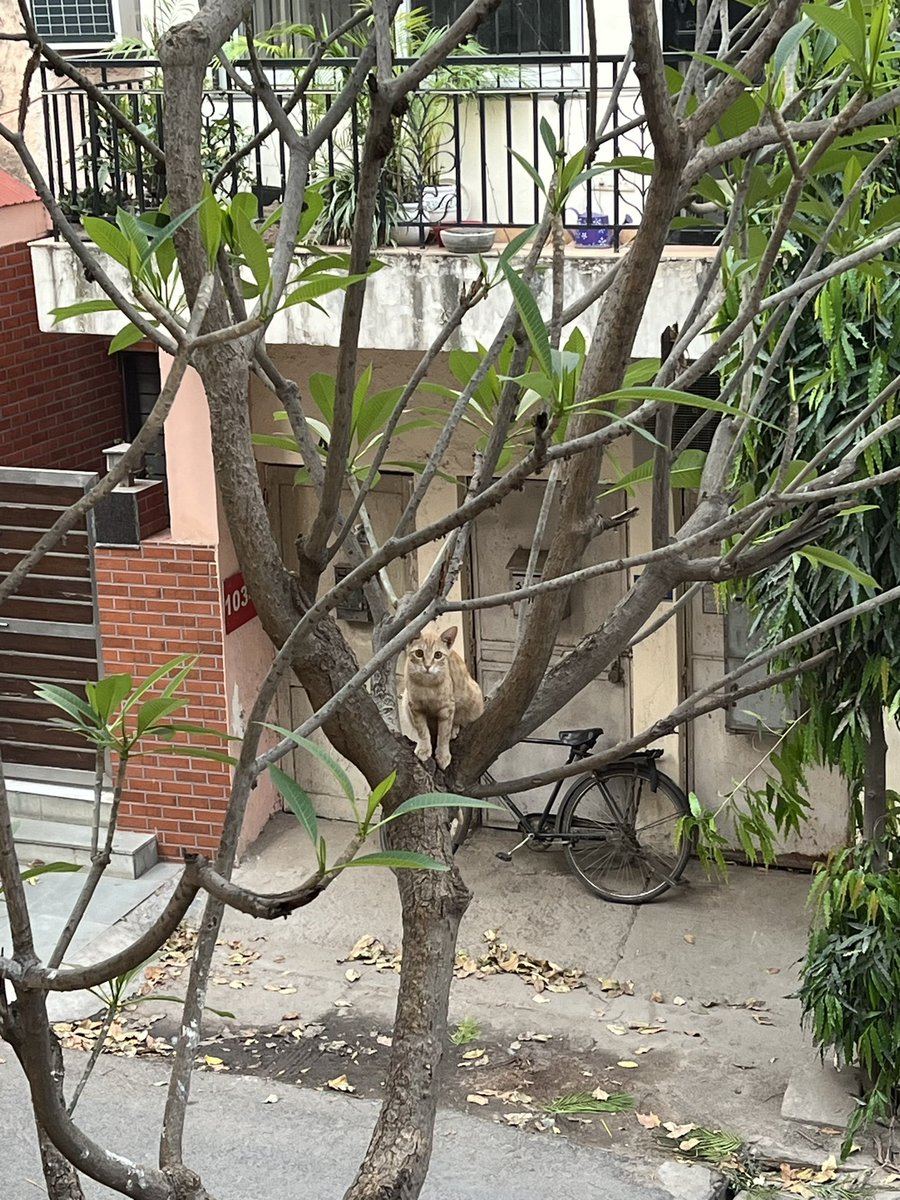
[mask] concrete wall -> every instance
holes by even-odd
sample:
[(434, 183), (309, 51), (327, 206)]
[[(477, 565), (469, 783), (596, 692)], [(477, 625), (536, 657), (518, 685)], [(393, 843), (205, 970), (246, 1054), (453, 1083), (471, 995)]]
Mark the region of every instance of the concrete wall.
[[(359, 340), (360, 348), (420, 352), (434, 340), (446, 314), (456, 306), (460, 292), (477, 278), (478, 267), (466, 257), (435, 250), (415, 251), (398, 249), (378, 252), (387, 265), (370, 279)], [(701, 248), (670, 247), (666, 250), (651, 291), (634, 347), (635, 357), (658, 357), (660, 329), (685, 317), (695, 297), (706, 260)], [(51, 327), (50, 309), (102, 296), (95, 284), (89, 283), (67, 245), (48, 239), (32, 246), (32, 262), (42, 328)], [(322, 313), (300, 304), (278, 313), (269, 328), (269, 345), (336, 347), (339, 336), (342, 293), (321, 297)], [(476, 343), (489, 344), (510, 305), (509, 288), (500, 284), (467, 316), (462, 329), (450, 344), (475, 349)], [(567, 259), (566, 300), (575, 300), (612, 267), (618, 256), (603, 250), (570, 250)], [(68, 319), (57, 327), (69, 332), (115, 335), (125, 322), (120, 314), (103, 312)], [(549, 272), (539, 274), (536, 290), (544, 310), (549, 310)], [(578, 319), (577, 326), (590, 336), (599, 310), (595, 304)], [(125, 270), (101, 256), (112, 278), (128, 291)], [(691, 354), (697, 355), (709, 343), (705, 334), (694, 341)]]

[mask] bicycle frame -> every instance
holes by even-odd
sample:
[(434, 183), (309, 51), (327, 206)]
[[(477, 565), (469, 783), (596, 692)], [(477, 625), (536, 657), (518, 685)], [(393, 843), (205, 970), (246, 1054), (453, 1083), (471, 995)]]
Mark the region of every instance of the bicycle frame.
[[(559, 832), (553, 808), (565, 782), (573, 786), (581, 779), (578, 775), (572, 779), (566, 778), (557, 781), (541, 813), (527, 813), (508, 794), (500, 794), (495, 798), (502, 801), (515, 818), (520, 832), (540, 842), (568, 842), (568, 836)], [(645, 762), (653, 768), (661, 751), (652, 749), (633, 753), (619, 762)], [(568, 746), (569, 753), (564, 765), (568, 765), (590, 756), (591, 750), (578, 746)], [(522, 738), (522, 743), (546, 745), (561, 748), (567, 747), (567, 743), (552, 738)], [(493, 782), (499, 782), (489, 772), (484, 775)], [(594, 774), (587, 770), (584, 774)], [(651, 785), (655, 789), (655, 782)]]
[[(521, 832), (529, 834), (539, 841), (548, 842), (562, 840), (562, 835), (556, 830), (555, 820), (551, 820), (552, 811), (564, 783), (570, 782), (566, 779), (560, 779), (555, 784), (542, 812), (531, 815), (518, 806), (511, 796), (502, 793), (499, 797), (515, 817)], [(525, 738), (521, 741), (528, 744), (539, 744), (563, 748), (567, 744), (556, 739), (540, 738)], [(571, 746), (565, 765), (569, 765), (588, 755), (578, 746)], [(536, 825), (532, 825), (531, 817), (538, 817)]]

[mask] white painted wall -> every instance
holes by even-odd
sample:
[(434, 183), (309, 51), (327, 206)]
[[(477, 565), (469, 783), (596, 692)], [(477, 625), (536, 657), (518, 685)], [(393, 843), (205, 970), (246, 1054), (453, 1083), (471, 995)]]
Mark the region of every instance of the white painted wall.
[[(443, 322), (443, 315), (455, 307), (461, 290), (477, 279), (478, 266), (468, 258), (430, 249), (419, 251), (387, 249), (378, 253), (387, 266), (370, 278), (359, 343), (362, 348), (385, 350), (423, 350), (434, 340)], [(54, 326), (51, 309), (103, 296), (96, 284), (89, 283), (69, 246), (50, 238), (32, 245), (32, 262), (41, 328), (50, 331), (114, 335), (125, 322), (119, 313), (100, 312), (72, 318)], [(658, 357), (660, 330), (674, 321), (683, 321), (694, 299), (706, 261), (697, 248), (668, 247), (654, 282), (634, 347), (635, 357)], [(306, 344), (332, 347), (338, 344), (342, 293), (321, 297), (322, 312), (300, 304), (278, 314), (270, 324), (269, 346)], [(468, 316), (455, 344), (470, 348), (490, 342), (509, 307), (510, 297), (505, 284), (495, 288)], [(571, 249), (568, 257), (566, 302), (579, 296), (613, 266), (617, 256), (609, 251)], [(550, 273), (542, 271), (535, 287), (544, 309), (549, 311)], [(110, 276), (127, 292), (129, 284), (124, 269), (100, 255)], [(576, 322), (588, 337), (592, 333), (598, 312), (595, 304)], [(691, 354), (696, 355), (709, 344), (705, 334), (692, 343)]]

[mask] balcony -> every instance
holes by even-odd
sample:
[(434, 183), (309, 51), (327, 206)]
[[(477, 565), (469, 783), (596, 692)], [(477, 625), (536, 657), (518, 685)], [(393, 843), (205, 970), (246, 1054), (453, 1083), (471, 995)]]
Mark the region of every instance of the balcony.
[[(481, 56), (449, 59), (434, 87), (420, 89), (398, 123), (395, 149), (382, 174), (379, 243), (422, 246), (437, 239), (440, 227), (468, 223), (497, 228), (501, 242), (509, 231), (531, 227), (540, 217), (544, 200), (532, 173), (549, 182), (553, 165), (542, 124), (572, 153), (584, 143), (592, 114), (603, 113), (620, 84), (608, 128), (614, 133), (601, 146), (594, 165), (608, 168), (571, 194), (564, 220), (573, 245), (614, 251), (627, 243), (641, 217), (652, 149), (632, 71), (622, 82), (623, 58), (611, 55), (598, 61), (596, 98), (592, 99), (587, 58), (537, 55), (515, 58)], [(42, 100), (50, 183), (68, 214), (110, 215), (119, 206), (136, 211), (157, 207), (165, 195), (165, 176), (94, 98), (44, 72)], [(237, 150), (269, 125), (264, 106), (217, 69), (210, 71), (203, 106), (205, 169), (222, 195), (246, 189), (256, 195), (261, 216), (282, 199), (287, 155), (279, 134), (270, 131), (243, 159), (235, 160)], [(345, 241), (352, 214), (367, 99), (363, 97), (338, 126), (313, 162), (312, 179), (321, 181), (328, 204), (318, 238), (327, 243)], [(148, 59), (93, 59), (79, 64), (117, 105), (154, 140), (160, 139), (163, 102), (157, 63)], [(290, 120), (304, 132), (331, 106), (354, 61), (341, 58), (322, 62), (309, 89), (290, 111)], [(306, 61), (265, 58), (262, 66), (281, 104), (286, 105)], [(236, 75), (249, 84), (247, 65), (234, 63)], [(691, 231), (690, 240), (710, 241), (710, 237)], [(679, 231), (672, 240), (684, 241), (688, 235)]]
[[(612, 108), (611, 135), (600, 147), (594, 165), (607, 168), (571, 193), (565, 216), (568, 240), (565, 294), (572, 301), (589, 288), (629, 242), (641, 220), (652, 151), (633, 72), (620, 82), (624, 59), (610, 55), (598, 61), (596, 98), (592, 100), (588, 58), (556, 56), (488, 57), (449, 60), (437, 86), (419, 91), (398, 126), (396, 147), (382, 175), (377, 236), (380, 257), (391, 267), (371, 278), (360, 343), (371, 348), (414, 350), (428, 345), (444, 313), (473, 275), (468, 257), (449, 255), (439, 243), (441, 228), (467, 223), (496, 229), (496, 246), (539, 221), (545, 200), (536, 180), (549, 181), (553, 169), (547, 129), (572, 153), (584, 144), (592, 113)], [(42, 95), (50, 186), (66, 212), (77, 220), (83, 215), (111, 216), (119, 206), (137, 212), (157, 207), (165, 195), (165, 175), (93, 97), (46, 75)], [(221, 196), (247, 190), (256, 196), (260, 218), (272, 211), (283, 197), (287, 151), (278, 133), (268, 132), (265, 106), (218, 70), (210, 70), (203, 102), (203, 150), (206, 173)], [(698, 275), (716, 230), (675, 230), (651, 296), (634, 353), (657, 355), (660, 329), (685, 315), (697, 293)], [(342, 244), (348, 235), (365, 118), (363, 99), (337, 127), (312, 164), (312, 179), (322, 186), (327, 206), (314, 237), (322, 244)], [(163, 101), (157, 63), (148, 59), (92, 59), (78, 65), (153, 139), (161, 137)], [(66, 245), (49, 241), (32, 248), (42, 325), (51, 328), (50, 310), (99, 293), (85, 281)], [(321, 313), (303, 306), (279, 313), (268, 332), (271, 343), (333, 345), (339, 323), (340, 297), (323, 297)], [(297, 129), (306, 132), (332, 103), (353, 60), (335, 59), (320, 64), (312, 87), (289, 111)], [(490, 340), (507, 303), (500, 289), (474, 311), (461, 338), (465, 345)], [(306, 60), (266, 59), (262, 67), (282, 105), (286, 107)], [(112, 335), (122, 323), (109, 314), (91, 314), (56, 326), (64, 331)], [(597, 312), (592, 305), (577, 322), (589, 336)], [(546, 272), (534, 283), (539, 295), (550, 289)], [(246, 64), (233, 64), (242, 82), (250, 80)], [(257, 136), (251, 152), (238, 159), (237, 150)]]

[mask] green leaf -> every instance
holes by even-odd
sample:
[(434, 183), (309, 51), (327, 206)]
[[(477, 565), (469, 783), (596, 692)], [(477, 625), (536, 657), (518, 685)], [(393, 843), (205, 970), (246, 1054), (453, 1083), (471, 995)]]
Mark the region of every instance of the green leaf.
[(557, 139), (549, 122), (546, 117), (542, 117), (539, 124), (540, 134), (545, 147), (552, 158), (556, 157), (558, 150), (558, 146)]
[(834, 551), (818, 546), (806, 546), (798, 553), (813, 564), (825, 566), (844, 573), (861, 585), (874, 590), (880, 590), (880, 586), (877, 580), (862, 570), (848, 558)]
[(383, 824), (407, 813), (429, 809), (442, 808), (454, 809), (458, 808), (491, 809), (498, 811), (504, 811), (502, 806), (483, 799), (463, 796), (454, 793), (435, 792), (418, 795), (408, 799), (400, 804), (391, 814), (384, 819)]
[(339, 784), (352, 805), (356, 803), (355, 791), (349, 777), (337, 761), (326, 751), (316, 743), (307, 738), (292, 731), (276, 725), (265, 723), (265, 727), (277, 732), (281, 737), (288, 739), (311, 754), (326, 767)]
[(136, 729), (138, 738), (149, 732), (154, 732), (154, 728), (159, 722), (180, 709), (186, 707), (187, 699), (173, 699), (164, 695), (147, 701), (138, 708)]
[(655, 161), (651, 158), (640, 156), (619, 156), (612, 159), (610, 163), (611, 168), (641, 174), (652, 175), (655, 170)]
[(101, 312), (118, 311), (118, 306), (110, 299), (93, 299), (78, 302), (74, 304), (50, 309), (56, 322), (78, 316)]
[(200, 234), (207, 256), (210, 267), (214, 265), (221, 244), (223, 231), (223, 219), (220, 207), (212, 192), (208, 181), (204, 181), (204, 197), (199, 209), (198, 221)]
[(287, 295), (281, 307), (286, 309), (301, 303), (310, 302), (319, 297), (338, 290), (346, 290), (354, 284), (367, 278), (365, 274), (336, 276), (330, 275), (316, 277), (304, 282)]
[(790, 27), (780, 40), (773, 54), (772, 61), (773, 82), (778, 82), (792, 56), (795, 52), (803, 38), (812, 26), (808, 18), (805, 18)]
[[(152, 750), (153, 755), (171, 755), (189, 758), (198, 758), (232, 766), (237, 766), (237, 759), (223, 751), (219, 751), (212, 748), (181, 744), (154, 744)], [(177, 726), (172, 726), (173, 730), (177, 731)]]
[(47, 701), (66, 712), (77, 720), (84, 719), (93, 726), (96, 722), (96, 716), (90, 705), (69, 690), (50, 683), (37, 683), (33, 681), (35, 688), (35, 695), (39, 698)]
[(141, 252), (140, 261), (143, 267), (149, 260), (160, 248), (165, 243), (171, 241), (175, 233), (182, 226), (196, 213), (203, 207), (205, 202), (201, 201), (180, 213), (177, 217), (170, 219), (155, 232), (149, 240), (145, 249)]
[(329, 868), (329, 873), (349, 867), (370, 867), (377, 866), (395, 869), (426, 869), (438, 871), (448, 871), (449, 867), (445, 864), (424, 854), (414, 852), (397, 850), (370, 854), (352, 859), (341, 868)]
[(122, 351), (144, 339), (144, 333), (132, 323), (128, 323), (116, 334), (110, 342), (108, 350), (109, 355)]
[(130, 250), (128, 240), (120, 230), (105, 219), (97, 217), (83, 216), (82, 223), (84, 230), (99, 249), (111, 257), (122, 266), (128, 268), (130, 260)]
[(546, 195), (546, 186), (541, 176), (534, 166), (522, 155), (516, 151), (509, 149), (509, 153), (513, 156), (522, 168), (526, 172), (541, 194)]
[[(670, 469), (670, 488), (695, 489), (700, 487), (703, 469), (707, 456), (706, 452), (698, 449), (687, 449), (680, 454)], [(600, 499), (623, 489), (631, 489), (634, 484), (647, 481), (654, 477), (654, 463), (651, 458), (618, 480), (615, 485), (600, 494)]]
[(20, 877), (22, 881), (26, 881), (32, 878), (51, 873), (68, 873), (80, 871), (82, 869), (80, 865), (66, 862), (52, 862), (37, 865), (27, 868), (20, 873)]
[(803, 6), (804, 15), (821, 28), (832, 34), (847, 51), (854, 63), (862, 72), (865, 68), (866, 47), (865, 24), (860, 27), (850, 14), (847, 7), (837, 8), (815, 4), (808, 4)]
[(377, 785), (370, 794), (367, 806), (367, 819), (371, 818), (375, 811), (396, 782), (397, 772), (394, 771)]
[(109, 720), (111, 715), (132, 688), (134, 680), (130, 674), (107, 675), (95, 684), (89, 684), (88, 688), (93, 707), (104, 722)]
[[(745, 417), (749, 415), (739, 408), (714, 399), (676, 390), (649, 386), (639, 387), (624, 388), (597, 398), (596, 401), (620, 401), (636, 400), (641, 402), (648, 401), (686, 405), (702, 409), (714, 411), (733, 416)], [(764, 421), (758, 417), (751, 417), (755, 421), (774, 428), (770, 422)]]
[(316, 813), (310, 796), (293, 778), (276, 766), (270, 765), (269, 772), (279, 792), (290, 809), (298, 819), (314, 846), (318, 843), (319, 835)]
[(325, 206), (323, 191), (323, 185), (316, 185), (307, 186), (304, 196), (304, 201), (298, 231), (297, 240), (302, 243), (307, 239), (323, 211)]
[(508, 260), (501, 260), (500, 265), (509, 284), (518, 311), (533, 351), (545, 374), (549, 376), (553, 375), (551, 348), (548, 330), (541, 315), (534, 295)]
[(253, 227), (240, 207), (233, 214), (233, 221), (239, 249), (251, 272), (261, 295), (264, 293), (270, 281), (269, 253), (263, 238)]
[(500, 253), (499, 258), (501, 262), (511, 260), (527, 242), (533, 238), (537, 229), (536, 224), (527, 229), (523, 230), (510, 240)]
[(174, 672), (179, 671), (184, 679), (186, 673), (197, 663), (197, 655), (180, 654), (158, 667), (139, 684), (123, 706), (123, 713), (129, 711), (153, 687), (164, 678)]
[(699, 61), (738, 80), (748, 88), (753, 88), (753, 81), (745, 74), (732, 65), (708, 54), (697, 51), (688, 51), (689, 57)]

